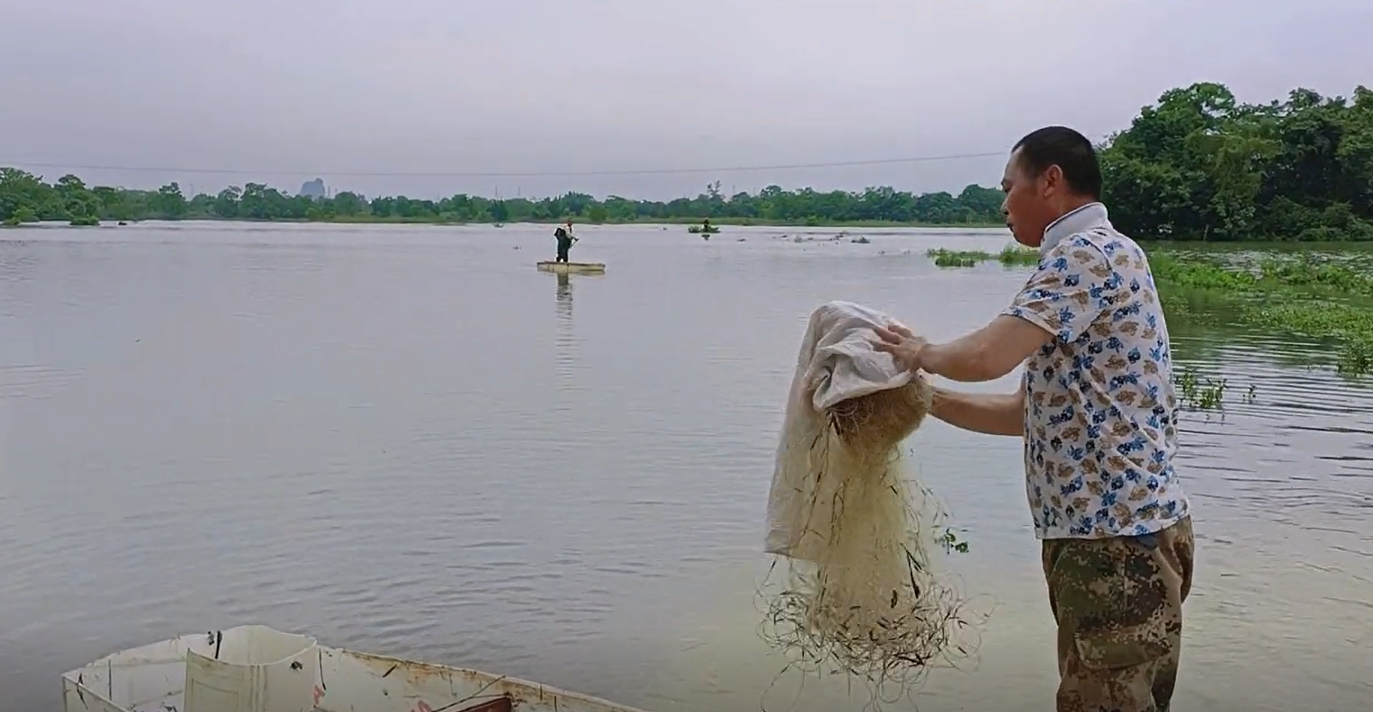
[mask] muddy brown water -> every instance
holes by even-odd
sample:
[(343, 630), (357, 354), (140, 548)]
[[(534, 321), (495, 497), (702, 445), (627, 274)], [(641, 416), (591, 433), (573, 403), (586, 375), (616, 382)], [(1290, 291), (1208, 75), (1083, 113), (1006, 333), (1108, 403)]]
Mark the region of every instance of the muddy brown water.
[[(783, 663), (758, 641), (755, 600), (765, 497), (788, 380), (808, 312), (825, 299), (846, 298), (887, 309), (939, 340), (978, 326), (1003, 306), (1027, 272), (987, 263), (971, 270), (938, 270), (924, 254), (930, 247), (1001, 249), (1005, 232), (849, 230), (871, 242), (828, 241), (835, 231), (730, 227), (709, 242), (676, 227), (586, 227), (572, 259), (607, 263), (606, 275), (561, 277), (534, 269), (554, 252), (547, 226), (367, 227), (149, 223), (118, 228), (0, 231), (0, 710), (59, 710), (59, 673), (107, 653), (174, 635), (255, 622), (312, 633), (325, 643), (515, 675), (662, 712), (862, 709), (842, 680), (775, 679)], [(1223, 413), (1186, 413), (1179, 468), (1197, 509), (1198, 576), (1188, 615), (1178, 709), (1342, 711), (1367, 707), (1373, 685), (1373, 389), (1321, 366), (1329, 350), (1272, 335), (1177, 327), (1174, 351), (1184, 363), (1230, 382)], [(977, 436), (930, 422), (911, 439), (922, 479), (943, 497), (971, 551), (948, 561), (986, 619), (974, 663), (936, 672), (918, 698), (919, 710), (1051, 710), (1055, 679), (1052, 630), (1024, 495), (1018, 441)], [(1011, 389), (1011, 378), (980, 388)]]

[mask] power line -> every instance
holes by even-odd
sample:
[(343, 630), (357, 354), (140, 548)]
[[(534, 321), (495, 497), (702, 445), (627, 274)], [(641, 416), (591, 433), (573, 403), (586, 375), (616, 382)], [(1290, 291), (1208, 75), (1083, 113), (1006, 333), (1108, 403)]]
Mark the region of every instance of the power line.
[(700, 168), (677, 168), (577, 171), (483, 172), (380, 172), (356, 171), (344, 172), (322, 171), (258, 170), (139, 166), (85, 165), (44, 162), (31, 162), (17, 161), (10, 164), (38, 168), (140, 172), (213, 174), (230, 175), (261, 174), (303, 176), (360, 177), (494, 178), (653, 175), (705, 173), (729, 173), (900, 164), (1006, 156), (1006, 151), (988, 152), (829, 162)]

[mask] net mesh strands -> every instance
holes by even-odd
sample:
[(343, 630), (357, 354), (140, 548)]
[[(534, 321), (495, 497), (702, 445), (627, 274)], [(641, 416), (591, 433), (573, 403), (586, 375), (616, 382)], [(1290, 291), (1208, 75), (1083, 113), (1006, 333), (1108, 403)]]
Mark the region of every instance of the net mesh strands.
[(923, 680), (931, 666), (965, 651), (953, 640), (962, 623), (958, 596), (931, 567), (929, 549), (938, 544), (936, 533), (942, 514), (930, 492), (909, 479), (900, 444), (922, 424), (931, 407), (932, 389), (918, 375), (904, 385), (843, 400), (823, 410), (803, 409), (785, 430), (783, 455), (808, 471), (803, 505), (795, 510), (804, 520), (790, 524), (800, 535), (774, 563), (759, 594), (766, 609), (761, 635), (770, 646), (786, 654), (790, 667), (811, 673), (844, 674), (871, 685), (874, 693), (908, 693)]

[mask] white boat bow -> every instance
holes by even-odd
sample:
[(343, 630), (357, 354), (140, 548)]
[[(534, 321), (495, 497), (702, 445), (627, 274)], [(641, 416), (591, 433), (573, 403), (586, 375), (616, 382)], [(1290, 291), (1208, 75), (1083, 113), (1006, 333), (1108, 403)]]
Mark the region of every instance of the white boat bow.
[(262, 626), (245, 626), (216, 633), (187, 635), (115, 653), (63, 675), (64, 712), (644, 712), (601, 699), (519, 679), (462, 668), (437, 665), (319, 645), (312, 638), (281, 633)]

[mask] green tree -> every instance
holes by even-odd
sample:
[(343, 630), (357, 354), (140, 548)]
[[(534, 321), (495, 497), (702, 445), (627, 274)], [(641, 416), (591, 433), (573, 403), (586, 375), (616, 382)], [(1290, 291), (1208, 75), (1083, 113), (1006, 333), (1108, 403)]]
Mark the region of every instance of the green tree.
[(1356, 88), (1353, 106), (1343, 98), (1325, 98), (1305, 88), (1292, 91), (1285, 102), (1262, 105), (1241, 105), (1223, 84), (1201, 83), (1163, 93), (1155, 105), (1143, 108), (1128, 129), (1111, 137), (1101, 151), (1106, 198), (1116, 223), (1139, 237), (1190, 240), (1288, 240), (1365, 239), (1373, 228), (1373, 160), (1373, 96), (1363, 87)]
[(156, 193), (152, 208), (157, 215), (164, 219), (180, 219), (185, 217), (188, 211), (188, 205), (178, 183), (174, 182), (160, 187)]

